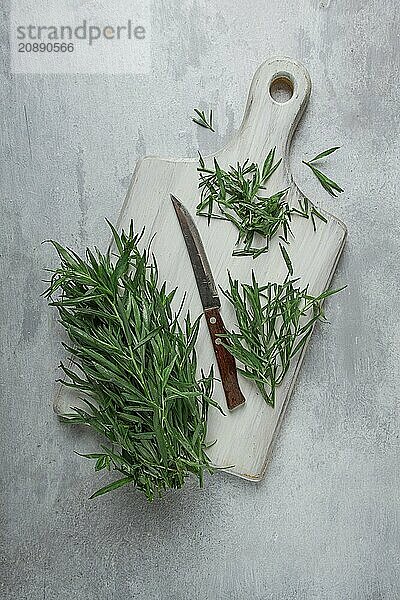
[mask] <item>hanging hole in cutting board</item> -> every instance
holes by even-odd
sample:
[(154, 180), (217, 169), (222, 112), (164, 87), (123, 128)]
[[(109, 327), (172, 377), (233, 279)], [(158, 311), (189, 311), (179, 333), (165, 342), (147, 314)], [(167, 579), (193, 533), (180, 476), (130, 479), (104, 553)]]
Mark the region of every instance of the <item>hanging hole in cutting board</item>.
[(287, 102), (292, 98), (294, 91), (294, 83), (289, 76), (280, 74), (274, 77), (271, 82), (269, 89), (269, 93), (272, 99), (279, 104), (283, 104)]

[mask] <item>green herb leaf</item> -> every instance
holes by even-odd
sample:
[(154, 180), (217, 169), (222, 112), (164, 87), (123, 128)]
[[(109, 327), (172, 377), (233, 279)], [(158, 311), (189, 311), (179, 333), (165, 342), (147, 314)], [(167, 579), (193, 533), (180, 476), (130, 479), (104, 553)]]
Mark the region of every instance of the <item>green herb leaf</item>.
[(284, 259), (289, 273), (292, 277), (293, 273), (293, 268), (292, 263), (288, 254), (284, 246), (280, 243), (279, 246)]
[[(333, 147), (317, 155), (309, 161), (301, 161), (310, 168), (322, 186), (331, 196), (336, 197), (338, 193), (342, 193), (344, 190), (340, 186), (318, 169), (317, 169), (313, 163), (331, 154), (336, 151), (340, 147)], [(314, 212), (315, 215), (319, 216), (315, 210)]]
[(214, 132), (216, 131), (213, 128), (213, 113), (211, 109), (209, 115), (208, 120), (204, 112), (197, 109), (194, 109), (195, 114), (196, 113), (197, 117), (193, 117), (192, 120), (193, 122), (202, 127), (210, 130)]
[(111, 491), (119, 488), (133, 481), (133, 477), (125, 477), (105, 486), (97, 491), (93, 494), (91, 495), (89, 499), (93, 499), (97, 497), (105, 494)]
[(331, 154), (340, 148), (341, 147), (333, 147), (329, 149), (324, 151), (317, 155), (312, 159), (308, 162), (313, 162), (321, 159)]

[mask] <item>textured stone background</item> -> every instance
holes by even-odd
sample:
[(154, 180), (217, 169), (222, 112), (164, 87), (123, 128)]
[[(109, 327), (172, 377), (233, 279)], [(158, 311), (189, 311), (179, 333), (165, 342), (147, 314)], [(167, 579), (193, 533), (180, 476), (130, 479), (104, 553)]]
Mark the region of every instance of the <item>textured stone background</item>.
[[(0, 598), (7, 600), (120, 600), (128, 598), (178, 600), (189, 598), (203, 600), (386, 600), (399, 598), (399, 374), (400, 330), (398, 304), (399, 280), (399, 24), (396, 0), (240, 0), (153, 1), (153, 70), (148, 76), (10, 76), (8, 46), (8, 2), (1, 6), (1, 212), (0, 255), (1, 374), (0, 430), (1, 450), (1, 539)], [(149, 506), (132, 488), (89, 502), (89, 493), (106, 480), (92, 473), (92, 464), (73, 454), (96, 446), (89, 433), (58, 424), (51, 407), (58, 362), (63, 357), (55, 316), (40, 297), (44, 267), (54, 264), (54, 254), (40, 241), (51, 236), (79, 249), (94, 243), (104, 247), (108, 238), (104, 216), (115, 220), (137, 159), (146, 154), (179, 157), (220, 146), (240, 125), (251, 77), (262, 60), (277, 53), (298, 58), (308, 67), (313, 81), (313, 95), (294, 141), (291, 163), (303, 190), (347, 223), (350, 236), (333, 284), (349, 283), (347, 290), (327, 305), (331, 325), (315, 331), (264, 481), (256, 486), (222, 474), (209, 479), (203, 492), (193, 485)], [(335, 143), (343, 147), (329, 162), (329, 172), (347, 191), (335, 200), (324, 194), (299, 160)], [(189, 122), (193, 106), (213, 104), (220, 134), (210, 137)]]

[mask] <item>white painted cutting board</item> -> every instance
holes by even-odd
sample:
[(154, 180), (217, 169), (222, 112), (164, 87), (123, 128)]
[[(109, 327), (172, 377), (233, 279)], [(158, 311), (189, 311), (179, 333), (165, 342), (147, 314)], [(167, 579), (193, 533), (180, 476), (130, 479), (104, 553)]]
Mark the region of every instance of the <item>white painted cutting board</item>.
[[(196, 206), (199, 201), (197, 159), (167, 160), (156, 157), (146, 157), (138, 163), (118, 221), (118, 228), (127, 228), (132, 218), (137, 230), (146, 227), (145, 243), (156, 233), (152, 247), (158, 262), (161, 281), (166, 280), (171, 288), (179, 287), (178, 300), (187, 291), (186, 306), (194, 317), (203, 312), (191, 265), (179, 225), (170, 198), (170, 193), (176, 195), (195, 218), (217, 285), (227, 288), (227, 271), (240, 282), (249, 282), (253, 268), (260, 285), (269, 281), (282, 282), (288, 271), (279, 250), (277, 236), (272, 242), (269, 252), (254, 260), (250, 257), (231, 257), (238, 231), (229, 223), (214, 219), (209, 226), (205, 218), (196, 216)], [(242, 125), (228, 145), (215, 154), (220, 166), (225, 167), (249, 159), (259, 164), (263, 162), (270, 149), (276, 146), (276, 157), (283, 157), (283, 163), (268, 182), (267, 195), (290, 186), (289, 203), (296, 206), (301, 193), (292, 180), (289, 165), (289, 148), (292, 135), (308, 101), (311, 89), (310, 78), (305, 68), (297, 62), (286, 58), (266, 60), (254, 76)], [(257, 481), (263, 476), (271, 450), (273, 440), (282, 419), (304, 352), (294, 361), (281, 386), (277, 389), (275, 409), (268, 406), (251, 383), (239, 376), (241, 388), (246, 398), (246, 405), (224, 416), (214, 409), (209, 412), (208, 435), (210, 441), (218, 440), (209, 451), (210, 459), (219, 467), (233, 466), (227, 471), (244, 478)], [(328, 223), (317, 220), (317, 233), (314, 232), (311, 221), (295, 216), (291, 227), (295, 236), (288, 249), (294, 268), (294, 276), (301, 277), (301, 285), (309, 284), (311, 293), (318, 295), (328, 287), (345, 241), (346, 228), (342, 222), (322, 210)], [(198, 349), (199, 365), (207, 371), (215, 359), (207, 327), (203, 319), (199, 336)], [(293, 83), (293, 95), (286, 103), (277, 103), (270, 95), (271, 82), (282, 75)], [(233, 311), (221, 293), (221, 312), (227, 329), (233, 329), (235, 322)], [(64, 412), (72, 403), (70, 393), (64, 387), (55, 403), (56, 412)], [(222, 386), (218, 380), (215, 387), (215, 399), (226, 409)], [(211, 164), (214, 156), (207, 156), (205, 164)]]

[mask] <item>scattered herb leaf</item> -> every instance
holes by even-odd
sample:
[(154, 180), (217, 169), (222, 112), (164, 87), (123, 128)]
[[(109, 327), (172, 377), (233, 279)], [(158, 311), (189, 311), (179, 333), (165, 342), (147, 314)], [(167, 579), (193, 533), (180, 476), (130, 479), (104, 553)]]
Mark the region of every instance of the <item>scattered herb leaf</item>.
[(319, 160), (328, 156), (337, 150), (341, 148), (339, 147), (333, 147), (324, 151), (317, 155), (312, 159), (308, 162), (314, 162)]
[(287, 267), (288, 271), (291, 277), (293, 274), (293, 268), (292, 263), (289, 256), (287, 251), (285, 247), (280, 243), (279, 246), (283, 257)]
[(309, 161), (301, 161), (310, 168), (322, 186), (328, 193), (334, 197), (336, 197), (338, 193), (340, 193), (344, 191), (340, 186), (328, 177), (317, 168), (313, 163), (331, 154), (340, 148), (338, 147), (333, 147), (329, 149), (322, 152)]
[(204, 111), (201, 111), (197, 109), (194, 109), (195, 114), (196, 112), (197, 117), (193, 117), (192, 120), (193, 122), (202, 127), (211, 130), (212, 132), (216, 132), (215, 131), (213, 127), (213, 112), (211, 109), (210, 111), (208, 119), (207, 118)]

